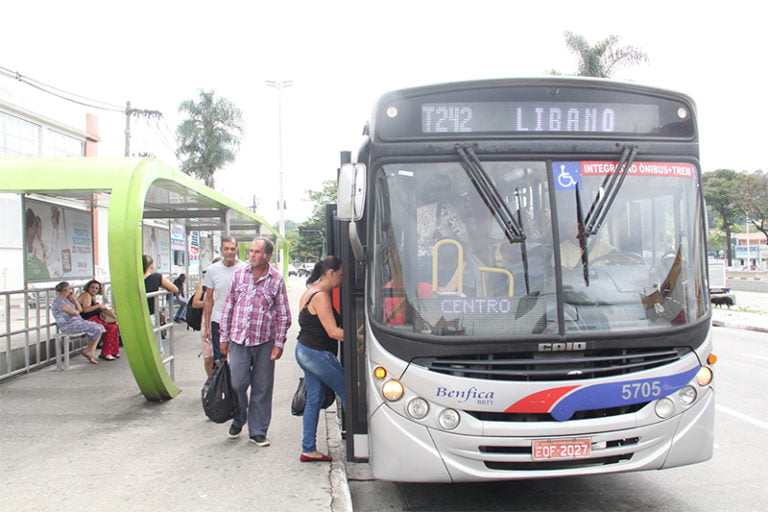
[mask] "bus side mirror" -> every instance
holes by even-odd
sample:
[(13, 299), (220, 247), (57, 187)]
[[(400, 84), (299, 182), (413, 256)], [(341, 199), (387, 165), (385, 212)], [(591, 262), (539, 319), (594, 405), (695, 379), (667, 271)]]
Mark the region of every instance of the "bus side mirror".
[(338, 182), (337, 199), (337, 216), (340, 221), (358, 221), (362, 218), (364, 211), (366, 184), (366, 168), (365, 164), (359, 163), (346, 163), (341, 165)]

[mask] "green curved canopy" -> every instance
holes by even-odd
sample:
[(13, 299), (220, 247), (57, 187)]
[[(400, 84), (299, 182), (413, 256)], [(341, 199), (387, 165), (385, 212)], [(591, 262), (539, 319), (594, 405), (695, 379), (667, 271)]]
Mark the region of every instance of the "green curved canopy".
[(218, 231), (228, 234), (238, 231), (257, 231), (261, 225), (274, 235), (278, 246), (287, 255), (287, 241), (258, 216), (215, 190), (157, 160), (124, 158), (118, 159), (86, 158), (0, 158), (0, 191), (24, 194), (39, 194), (58, 198), (91, 202), (96, 196), (100, 206), (108, 205), (108, 246), (113, 300), (119, 319), (124, 349), (139, 388), (148, 400), (167, 400), (181, 392), (166, 370), (156, 345), (147, 304), (142, 265), (142, 219), (160, 219), (186, 225), (189, 230)]

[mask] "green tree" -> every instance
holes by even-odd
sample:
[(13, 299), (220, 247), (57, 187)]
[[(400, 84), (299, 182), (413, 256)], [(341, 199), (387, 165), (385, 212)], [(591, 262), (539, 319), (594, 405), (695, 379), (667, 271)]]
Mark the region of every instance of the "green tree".
[(741, 191), (744, 175), (733, 170), (727, 169), (719, 169), (711, 172), (703, 173), (702, 178), (703, 193), (708, 209), (716, 220), (720, 222), (721, 228), (725, 235), (725, 248), (727, 264), (732, 265), (731, 234), (731, 228), (742, 210), (740, 202), (742, 195)]
[(325, 238), (326, 214), (326, 205), (335, 203), (337, 195), (337, 184), (335, 180), (328, 180), (322, 183), (323, 188), (317, 191), (307, 190), (306, 195), (313, 204), (313, 212), (309, 219), (299, 226), (299, 236), (296, 242), (295, 250), (292, 249), (292, 254), (303, 261), (313, 260), (324, 255), (326, 248), (324, 242)]
[(749, 218), (755, 228), (764, 234), (768, 241), (768, 175), (759, 170), (751, 174), (743, 174), (738, 200), (740, 207)]
[(200, 91), (199, 101), (187, 100), (181, 103), (178, 110), (187, 114), (187, 119), (183, 120), (177, 129), (177, 137), (178, 147), (175, 155), (181, 160), (181, 170), (185, 173), (203, 180), (207, 186), (214, 188), (214, 174), (234, 159), (239, 148), (242, 131), (242, 112), (230, 101), (224, 98), (214, 98), (214, 91), (210, 91)]
[(582, 36), (565, 31), (565, 39), (567, 47), (580, 58), (577, 75), (604, 78), (610, 78), (618, 66), (634, 64), (648, 61), (647, 54), (638, 48), (627, 46), (618, 47), (619, 37), (612, 35), (590, 46), (589, 42)]

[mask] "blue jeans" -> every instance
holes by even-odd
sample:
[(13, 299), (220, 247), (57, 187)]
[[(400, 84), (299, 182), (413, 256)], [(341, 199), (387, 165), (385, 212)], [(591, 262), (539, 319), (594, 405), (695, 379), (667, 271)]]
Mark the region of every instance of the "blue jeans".
[(240, 408), (239, 416), (233, 419), (232, 425), (238, 427), (248, 424), (249, 436), (260, 435), (266, 435), (271, 421), (275, 361), (271, 360), (271, 354), (275, 343), (271, 341), (260, 345), (252, 346), (245, 346), (233, 342), (229, 342), (229, 360), (232, 385), (238, 397)]
[(316, 451), (316, 435), (320, 409), (325, 395), (326, 387), (330, 387), (341, 399), (343, 408), (345, 408), (344, 370), (333, 353), (310, 348), (299, 342), (296, 346), (295, 355), (297, 362), (304, 372), (307, 398), (303, 416), (303, 428), (302, 453), (311, 453)]
[(182, 297), (177, 297), (177, 301), (176, 301), (179, 306), (174, 316), (174, 320), (186, 320), (186, 312), (189, 300), (188, 298)]

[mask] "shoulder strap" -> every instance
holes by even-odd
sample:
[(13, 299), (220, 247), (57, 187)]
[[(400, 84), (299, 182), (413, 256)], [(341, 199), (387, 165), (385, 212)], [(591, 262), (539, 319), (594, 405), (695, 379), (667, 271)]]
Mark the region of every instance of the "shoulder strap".
[(306, 309), (314, 296), (321, 292), (320, 291), (316, 291), (310, 295), (307, 300), (302, 309)]

